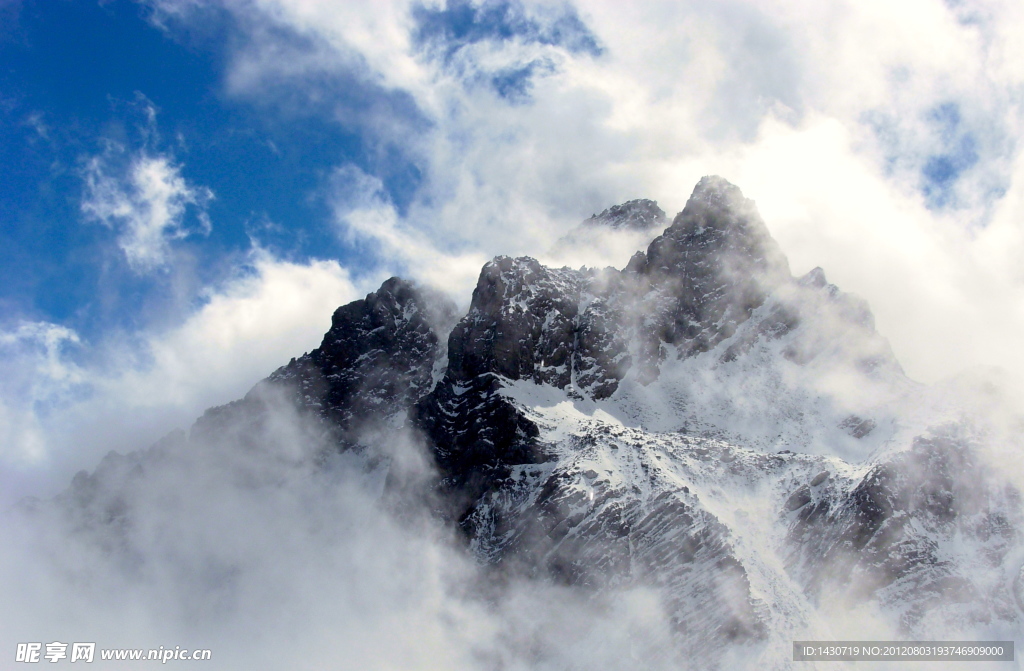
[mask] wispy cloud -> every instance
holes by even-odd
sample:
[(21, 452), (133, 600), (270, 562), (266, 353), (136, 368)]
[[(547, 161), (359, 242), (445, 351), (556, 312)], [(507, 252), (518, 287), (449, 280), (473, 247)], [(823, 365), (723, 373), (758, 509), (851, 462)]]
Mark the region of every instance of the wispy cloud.
[(46, 322), (32, 322), (24, 321), (7, 331), (0, 331), (0, 436), (0, 459), (10, 464), (33, 464), (47, 458), (45, 431), (41, 424), (40, 418), (67, 401), (86, 381), (86, 374), (75, 362), (69, 350), (81, 344), (78, 334), (66, 327)]
[(344, 236), (355, 246), (369, 248), (375, 257), (387, 259), (387, 266), (391, 271), (409, 275), (447, 292), (457, 301), (467, 301), (464, 289), (475, 281), (487, 257), (476, 248), (462, 248), (434, 238), (399, 215), (380, 180), (351, 165), (338, 167), (328, 182), (326, 196), (332, 208), (334, 219), (340, 234)]
[[(182, 167), (165, 154), (151, 154), (143, 149), (126, 159), (126, 149), (112, 143), (106, 152), (87, 161), (84, 172), (85, 192), (81, 207), (84, 215), (118, 231), (118, 243), (132, 269), (142, 274), (165, 266), (170, 258), (170, 242), (195, 234), (208, 234), (212, 227), (205, 207), (214, 196), (210, 189), (189, 183), (181, 174)], [(187, 218), (190, 208), (194, 214), (191, 225)]]

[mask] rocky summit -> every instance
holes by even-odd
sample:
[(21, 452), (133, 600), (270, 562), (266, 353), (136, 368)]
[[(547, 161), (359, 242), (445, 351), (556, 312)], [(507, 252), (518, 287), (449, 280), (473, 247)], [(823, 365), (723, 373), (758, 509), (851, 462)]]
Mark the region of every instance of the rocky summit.
[(622, 269), (548, 268), (531, 258), (498, 257), (483, 266), (466, 315), (459, 316), (449, 299), (402, 279), (390, 278), (374, 294), (338, 309), (320, 347), (278, 369), (241, 401), (208, 411), (185, 437), (132, 457), (132, 469), (112, 456), (92, 475), (79, 475), (62, 504), (87, 509), (119, 500), (117, 513), (90, 517), (111, 524), (131, 517), (130, 497), (111, 495), (160, 466), (155, 454), (166, 455), (240, 426), (259, 434), (273, 397), (318, 428), (307, 436), (323, 464), (338, 454), (355, 455), (384, 482), (382, 497), (413, 485), (393, 473), (396, 458), (385, 448), (390, 436), (415, 436), (425, 447), (429, 496), (402, 499), (426, 504), (465, 539), (465, 551), (496, 576), (518, 576), (595, 596), (628, 589), (652, 589), (670, 625), (673, 645), (661, 655), (680, 660), (700, 655), (705, 668), (728, 664), (728, 650), (744, 649), (763, 668), (788, 668), (792, 639), (834, 639), (821, 613), (862, 609), (893, 623), (900, 636), (939, 639), (1020, 626), (1022, 497), (986, 456), (989, 435), (957, 408), (934, 401), (929, 389), (907, 378), (864, 302), (829, 283), (820, 267), (796, 278), (753, 203), (722, 177), (704, 177), (671, 223), (652, 200), (633, 200), (588, 219), (588, 228), (665, 228)]
[(595, 214), (583, 222), (582, 226), (599, 227), (603, 226), (612, 229), (622, 229), (645, 230), (664, 225), (666, 218), (664, 211), (659, 207), (656, 201), (645, 199), (636, 199), (605, 209), (599, 214)]

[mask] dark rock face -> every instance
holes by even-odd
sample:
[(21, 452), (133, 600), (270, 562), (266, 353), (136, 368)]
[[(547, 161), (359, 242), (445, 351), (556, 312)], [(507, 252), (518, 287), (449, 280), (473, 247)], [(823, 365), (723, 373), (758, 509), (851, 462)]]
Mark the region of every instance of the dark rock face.
[(469, 314), (457, 325), (450, 338), (449, 371), (455, 380), (465, 381), (487, 371), (511, 379), (525, 379), (562, 388), (570, 384), (570, 361), (573, 348), (581, 278), (579, 273), (565, 269), (551, 271), (530, 258), (515, 259), (499, 257), (484, 266), (474, 292)]
[(557, 241), (550, 251), (557, 256), (568, 255), (575, 258), (581, 249), (593, 251), (604, 249), (606, 253), (627, 244), (626, 252), (646, 243), (658, 232), (666, 227), (668, 222), (665, 214), (654, 200), (638, 199), (613, 206), (583, 221)]
[(840, 427), (856, 438), (863, 438), (871, 433), (876, 427), (876, 423), (871, 418), (862, 418), (855, 415), (851, 415), (840, 424)]
[[(472, 538), (475, 553), (518, 574), (542, 576), (562, 584), (597, 591), (617, 587), (646, 586), (657, 590), (674, 632), (714, 659), (716, 647), (734, 640), (760, 640), (767, 632), (764, 609), (751, 598), (749, 579), (730, 542), (728, 529), (685, 487), (672, 486), (659, 471), (658, 445), (650, 452), (628, 450), (643, 433), (602, 426), (593, 433), (572, 438), (572, 457), (551, 464), (518, 467), (469, 514), (462, 524)], [(618, 481), (615, 473), (584, 467), (583, 463), (606, 462), (608, 448), (644, 475), (630, 484)], [(704, 446), (698, 438), (684, 443), (685, 449)], [(714, 445), (707, 452), (718, 452)]]
[(791, 278), (788, 263), (750, 201), (744, 198), (738, 188), (718, 177), (705, 177), (698, 184), (686, 205), (663, 235), (653, 241), (646, 254), (636, 254), (625, 271), (635, 274), (644, 292), (644, 313), (658, 317), (645, 329), (649, 346), (646, 358), (650, 363), (657, 342), (679, 345), (687, 352), (700, 353), (732, 335), (738, 326), (749, 318), (753, 310), (761, 305), (772, 291)]
[[(361, 431), (375, 429), (391, 418), (404, 416), (413, 403), (429, 391), (433, 383), (432, 369), (445, 350), (444, 337), (455, 320), (455, 306), (447, 298), (397, 278), (391, 278), (383, 283), (379, 290), (338, 309), (320, 347), (292, 361), (276, 371), (260, 384), (279, 389), (293, 400), (294, 405), (320, 421), (343, 448), (355, 444)], [(207, 411), (192, 430), (199, 435), (218, 428), (221, 419), (254, 404), (254, 390), (243, 400)]]
[(413, 420), (431, 439), (446, 485), (472, 500), (505, 475), (510, 464), (533, 463), (542, 458), (535, 440), (538, 428), (500, 394), (503, 379), (524, 379), (564, 388), (571, 383), (571, 365), (580, 278), (578, 273), (566, 269), (552, 270), (543, 267), (534, 260), (500, 257), (484, 266), (469, 311), (450, 334), (448, 370), (433, 392), (417, 403)]

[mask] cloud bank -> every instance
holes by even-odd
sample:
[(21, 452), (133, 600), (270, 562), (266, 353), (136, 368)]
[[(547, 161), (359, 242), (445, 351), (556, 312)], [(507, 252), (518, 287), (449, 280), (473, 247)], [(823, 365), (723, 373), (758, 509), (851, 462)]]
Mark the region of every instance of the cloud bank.
[(336, 307), (356, 298), (358, 292), (348, 273), (334, 261), (288, 262), (257, 249), (233, 277), (206, 291), (200, 306), (179, 323), (84, 344), (75, 332), (46, 322), (24, 322), (0, 334), (5, 373), (0, 406), (0, 433), (3, 437), (2, 467), (5, 508), (25, 495), (51, 495), (64, 488), (76, 470), (92, 468), (109, 450), (130, 451), (148, 445), (172, 429), (187, 427), (207, 407), (233, 400), (292, 357), (318, 345)]
[[(305, 419), (269, 388), (257, 397), (259, 413), (187, 441), (179, 433), (140, 453), (107, 456), (93, 476), (80, 475), (56, 505), (26, 505), (16, 514), (0, 515), (0, 533), (11, 550), (0, 555), (0, 592), (6, 605), (0, 614), (5, 649), (17, 641), (94, 641), (99, 647), (212, 649), (212, 663), (222, 669), (274, 669), (293, 664), (309, 668), (412, 669), (459, 668), (555, 669), (588, 668), (599, 661), (667, 647), (667, 630), (653, 596), (637, 589), (609, 598), (587, 598), (551, 584), (504, 580), (473, 564), (451, 532), (413, 508), (396, 518), (378, 501), (385, 473), (371, 461), (349, 452), (324, 463), (321, 427)], [(412, 436), (392, 435), (385, 448), (388, 458), (411, 458), (421, 449)], [(97, 662), (97, 668), (112, 668), (124, 662)]]

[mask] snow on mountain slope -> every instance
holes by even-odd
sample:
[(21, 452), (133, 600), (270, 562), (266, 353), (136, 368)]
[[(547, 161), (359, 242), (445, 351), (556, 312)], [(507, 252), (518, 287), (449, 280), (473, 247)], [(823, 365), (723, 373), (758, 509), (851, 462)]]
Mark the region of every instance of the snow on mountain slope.
[(815, 617), (815, 605), (787, 570), (787, 532), (781, 515), (794, 490), (826, 471), (837, 482), (849, 482), (865, 471), (833, 458), (792, 454), (767, 454), (712, 438), (674, 433), (657, 433), (622, 425), (593, 402), (567, 399), (556, 391), (520, 381), (506, 386), (506, 395), (542, 428), (539, 436), (552, 460), (540, 466), (518, 468), (466, 521), (474, 540), (472, 547), (480, 557), (513, 565), (514, 570), (556, 574), (560, 579), (594, 589), (654, 586), (681, 650), (704, 659), (710, 668), (731, 644), (742, 646), (765, 666), (784, 666), (793, 639), (805, 634), (824, 634)]
[(501, 393), (541, 428), (538, 437), (549, 460), (539, 465), (515, 467), (507, 480), (496, 486), (464, 520), (477, 554), (486, 561), (499, 562), (592, 588), (656, 586), (680, 649), (703, 656), (710, 667), (727, 642), (741, 641), (761, 668), (787, 668), (792, 640), (847, 638), (823, 612), (871, 605), (899, 636), (924, 639), (995, 629), (1011, 639), (1020, 628), (1020, 612), (1014, 600), (1016, 569), (1022, 559), (1020, 494), (984, 463), (977, 440), (952, 424), (892, 457), (851, 463), (837, 457), (789, 452), (768, 453), (710, 437), (625, 426), (594, 401), (569, 398), (559, 390), (525, 381), (509, 381)]

